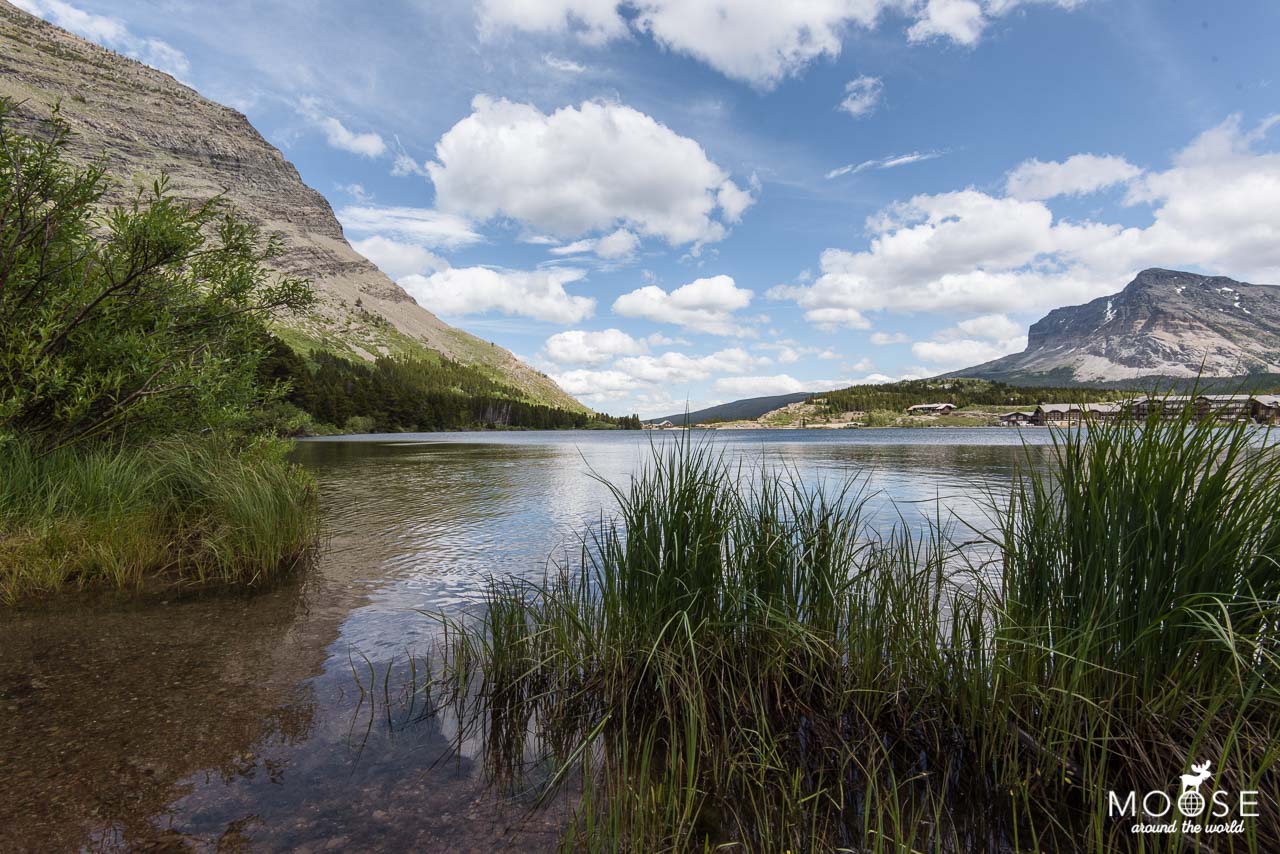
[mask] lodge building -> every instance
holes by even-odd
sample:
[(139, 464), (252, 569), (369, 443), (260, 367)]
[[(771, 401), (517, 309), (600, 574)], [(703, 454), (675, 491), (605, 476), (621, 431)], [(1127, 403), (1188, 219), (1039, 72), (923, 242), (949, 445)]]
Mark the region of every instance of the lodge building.
[(1272, 425), (1280, 423), (1280, 394), (1211, 394), (1192, 396), (1145, 397), (1114, 403), (1048, 403), (1039, 405), (1034, 411), (1011, 412), (1001, 416), (1001, 423), (1007, 425), (1030, 424), (1041, 426), (1077, 425), (1090, 421), (1107, 421), (1130, 415), (1135, 421), (1144, 421), (1153, 417), (1168, 420), (1176, 418), (1190, 406), (1199, 419), (1213, 419), (1221, 421), (1247, 421)]

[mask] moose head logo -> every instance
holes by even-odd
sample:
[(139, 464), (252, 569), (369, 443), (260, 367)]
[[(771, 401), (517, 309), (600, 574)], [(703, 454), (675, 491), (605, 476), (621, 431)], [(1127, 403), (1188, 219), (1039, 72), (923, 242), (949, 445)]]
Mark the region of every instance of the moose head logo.
[(1192, 791), (1198, 792), (1202, 784), (1210, 775), (1209, 769), (1211, 764), (1210, 760), (1198, 765), (1193, 763), (1190, 770), (1195, 773), (1181, 775), (1182, 793), (1186, 793)]
[(1191, 768), (1194, 773), (1181, 775), (1182, 790), (1177, 800), (1177, 804), (1180, 812), (1186, 817), (1197, 817), (1205, 810), (1206, 804), (1204, 797), (1200, 793), (1200, 788), (1203, 783), (1210, 775), (1209, 769), (1212, 762), (1207, 761), (1198, 765), (1192, 763)]

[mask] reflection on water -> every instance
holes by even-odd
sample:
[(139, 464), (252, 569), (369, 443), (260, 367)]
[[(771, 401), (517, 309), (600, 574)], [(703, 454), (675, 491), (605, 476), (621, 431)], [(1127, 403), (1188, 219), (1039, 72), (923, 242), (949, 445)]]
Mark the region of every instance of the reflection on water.
[[(671, 443), (672, 434), (500, 433), (382, 437), (301, 443), (296, 456), (320, 481), (328, 545), (323, 559), (303, 576), (256, 596), (220, 596), (129, 604), (90, 602), (0, 616), (0, 850), (344, 850), (348, 849), (553, 850), (560, 818), (554, 812), (530, 816), (519, 804), (497, 803), (477, 784), (473, 748), (451, 756), (449, 723), (394, 701), (390, 714), (361, 694), (392, 668), (389, 685), (402, 684), (406, 652), (423, 651), (435, 625), (418, 612), (460, 609), (475, 601), (487, 575), (504, 573), (537, 578), (611, 502), (598, 477), (621, 482), (650, 452), (650, 443)], [(980, 525), (989, 496), (999, 494), (1026, 453), (1015, 430), (907, 430), (713, 433), (707, 437), (747, 466), (787, 466), (807, 482), (862, 477), (874, 522), (885, 525), (935, 516), (937, 507)], [(1035, 430), (1025, 438), (1043, 444), (1048, 435)]]

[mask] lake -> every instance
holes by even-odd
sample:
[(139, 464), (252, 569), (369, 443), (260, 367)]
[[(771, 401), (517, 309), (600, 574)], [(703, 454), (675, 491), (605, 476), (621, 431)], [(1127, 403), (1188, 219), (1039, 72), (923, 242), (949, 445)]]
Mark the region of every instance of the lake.
[[(424, 712), (420, 698), (404, 691), (412, 655), (427, 651), (437, 625), (422, 611), (455, 613), (476, 603), (489, 575), (540, 576), (612, 502), (603, 479), (622, 484), (652, 450), (675, 442), (678, 433), (561, 432), (412, 434), (299, 442), (295, 458), (314, 472), (320, 486), (327, 543), (315, 565), (289, 581), (255, 595), (210, 595), (132, 602), (96, 598), (0, 615), (0, 773), (8, 790), (0, 800), (0, 850), (56, 850), (554, 850), (560, 829), (557, 811), (529, 815), (523, 804), (491, 798), (478, 780), (475, 744), (453, 752), (450, 721)], [(922, 525), (926, 517), (956, 517), (981, 527), (989, 497), (1001, 495), (1029, 445), (1049, 442), (1046, 430), (932, 428), (822, 431), (717, 431), (700, 435), (746, 466), (788, 467), (809, 484), (859, 478), (874, 523)]]

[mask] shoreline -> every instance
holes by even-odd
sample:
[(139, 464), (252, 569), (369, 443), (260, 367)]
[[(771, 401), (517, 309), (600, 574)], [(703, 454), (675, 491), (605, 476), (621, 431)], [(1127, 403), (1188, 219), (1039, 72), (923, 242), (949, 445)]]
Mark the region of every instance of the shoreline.
[(319, 434), (291, 437), (290, 441), (303, 442), (346, 441), (356, 439), (364, 441), (418, 435), (503, 434), (513, 433), (528, 434), (563, 434), (586, 433), (628, 434), (669, 433), (675, 434), (685, 431), (724, 432), (754, 432), (777, 431), (800, 432), (839, 432), (844, 431), (919, 430), (923, 429), (944, 430), (949, 429), (1006, 431), (1024, 428), (1049, 429), (1048, 425), (1023, 424), (1009, 427), (993, 425), (881, 425), (860, 427), (828, 426), (810, 426), (738, 425), (721, 426), (694, 425), (689, 427), (657, 428), (645, 428), (641, 430), (557, 429), (521, 429), (503, 430), (481, 429), (459, 430), (417, 431), (393, 433), (351, 433)]

